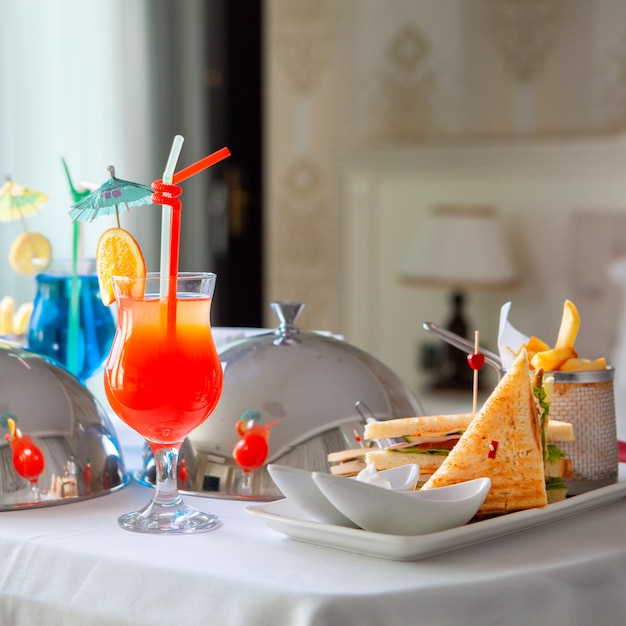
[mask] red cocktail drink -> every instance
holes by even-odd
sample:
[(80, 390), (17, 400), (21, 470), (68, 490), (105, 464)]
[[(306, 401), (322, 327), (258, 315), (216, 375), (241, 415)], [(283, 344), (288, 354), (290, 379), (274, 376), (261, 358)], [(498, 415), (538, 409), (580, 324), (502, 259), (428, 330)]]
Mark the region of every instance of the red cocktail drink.
[[(223, 373), (210, 330), (210, 308), (216, 277), (212, 273), (192, 274), (178, 272), (181, 216), (180, 187), (175, 184), (228, 156), (230, 152), (225, 148), (178, 173), (173, 174), (183, 138), (176, 135), (162, 180), (153, 181), (152, 203), (163, 205), (161, 274), (145, 274), (145, 262), (137, 242), (122, 228), (108, 230), (100, 238), (97, 256), (100, 282), (112, 276), (118, 311), (117, 330), (105, 369), (105, 391), (112, 408), (118, 416), (147, 440), (154, 454), (156, 474), (156, 492), (152, 501), (142, 510), (124, 515), (117, 520), (122, 528), (138, 532), (159, 533), (190, 533), (210, 530), (220, 525), (217, 517), (185, 505), (178, 491), (177, 478), (178, 452), (187, 434), (210, 416), (220, 397), (223, 384)], [(129, 268), (136, 268), (137, 277), (130, 276)], [(189, 470), (181, 468), (182, 475)]]
[(105, 372), (105, 390), (112, 409), (125, 422), (152, 443), (169, 445), (182, 442), (189, 432), (203, 422), (214, 409), (220, 397), (223, 374), (213, 341), (209, 321), (211, 299), (206, 296), (176, 300), (176, 317), (173, 332), (168, 332), (167, 323), (162, 323), (164, 303), (157, 298), (137, 300), (123, 297), (119, 302), (117, 332)]
[(142, 511), (127, 514), (118, 520), (123, 528), (143, 532), (182, 533), (198, 532), (216, 527), (219, 522), (214, 515), (202, 512), (184, 504), (178, 492), (176, 467), (178, 451), (188, 433), (209, 417), (219, 400), (223, 384), (223, 371), (212, 337), (210, 322), (210, 310), (216, 275), (209, 273), (190, 274), (180, 273), (174, 280), (175, 290), (173, 300), (163, 285), (171, 285), (171, 280), (158, 274), (148, 274), (145, 278), (113, 277), (118, 308), (117, 330), (105, 369), (105, 392), (114, 412), (148, 441), (155, 456), (157, 491), (153, 501)]

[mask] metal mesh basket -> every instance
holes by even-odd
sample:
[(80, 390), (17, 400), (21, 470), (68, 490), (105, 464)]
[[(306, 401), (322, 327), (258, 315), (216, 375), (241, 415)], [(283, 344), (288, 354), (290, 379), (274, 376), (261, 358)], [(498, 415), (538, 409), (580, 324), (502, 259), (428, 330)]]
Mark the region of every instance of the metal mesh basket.
[(576, 441), (571, 443), (560, 443), (557, 445), (573, 459), (574, 476), (566, 482), (569, 494), (574, 495), (617, 482), (618, 476), (618, 458), (616, 416), (614, 394), (614, 368), (607, 368), (606, 370), (573, 372), (554, 372), (555, 381), (550, 410), (550, 418), (565, 421), (573, 424)]

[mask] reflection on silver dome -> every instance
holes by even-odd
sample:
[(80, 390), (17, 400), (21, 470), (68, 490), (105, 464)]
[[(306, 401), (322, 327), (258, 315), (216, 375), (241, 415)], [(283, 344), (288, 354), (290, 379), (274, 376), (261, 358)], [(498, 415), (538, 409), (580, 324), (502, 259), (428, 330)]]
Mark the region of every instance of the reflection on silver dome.
[[(3, 427), (0, 431), (0, 511), (61, 504), (105, 494), (123, 487), (128, 483), (121, 452), (114, 430), (104, 410), (88, 390), (74, 376), (52, 361), (9, 341), (0, 340), (0, 419), (0, 423)], [(17, 472), (20, 462), (14, 459), (14, 451), (5, 437), (9, 437), (8, 417), (15, 418), (17, 428), (25, 435), (29, 435), (36, 446), (43, 454), (45, 465), (37, 481), (39, 496), (34, 498), (30, 482)]]
[[(236, 422), (246, 410), (255, 409), (262, 413), (262, 424), (280, 420), (271, 430), (269, 456), (266, 462), (292, 466), (314, 471), (329, 471), (327, 454), (356, 446), (355, 431), (362, 435), (364, 423), (355, 406), (359, 402), (364, 403), (378, 420), (423, 415), (421, 405), (410, 389), (389, 368), (372, 356), (347, 342), (325, 334), (301, 331), (293, 324), (304, 306), (299, 302), (273, 302), (272, 307), (281, 322), (275, 330), (233, 341), (219, 349), (224, 371), (224, 390), (216, 410), (206, 422), (190, 433), (182, 448), (180, 457), (184, 470), (179, 476), (181, 490), (205, 496), (264, 500), (282, 497), (264, 467), (254, 472), (249, 496), (242, 489), (242, 472), (232, 459), (232, 450), (239, 437), (235, 429)], [(143, 483), (154, 484), (153, 454), (146, 448), (144, 468), (139, 478)]]

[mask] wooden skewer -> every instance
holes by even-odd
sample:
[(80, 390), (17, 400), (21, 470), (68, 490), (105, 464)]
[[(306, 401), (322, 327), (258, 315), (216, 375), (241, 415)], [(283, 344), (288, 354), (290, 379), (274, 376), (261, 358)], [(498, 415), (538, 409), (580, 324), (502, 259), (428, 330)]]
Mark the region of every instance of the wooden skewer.
[(361, 436), (358, 433), (356, 429), (354, 429), (353, 432), (356, 442), (358, 443), (361, 448), (365, 447)]
[[(473, 413), (475, 416), (477, 409), (478, 383), (478, 369), (476, 368), (473, 373)], [(475, 339), (474, 352), (476, 355), (479, 351), (479, 332), (477, 329), (475, 332)]]

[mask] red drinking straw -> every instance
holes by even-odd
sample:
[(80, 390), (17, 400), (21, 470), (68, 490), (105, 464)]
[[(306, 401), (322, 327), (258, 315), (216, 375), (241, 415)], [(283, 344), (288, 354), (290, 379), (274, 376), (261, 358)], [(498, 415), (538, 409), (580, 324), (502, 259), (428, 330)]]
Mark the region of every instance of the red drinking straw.
[[(167, 296), (168, 300), (168, 327), (173, 328), (175, 324), (176, 280), (178, 269), (178, 262), (180, 238), (180, 223), (182, 203), (176, 196), (180, 195), (181, 190), (178, 184), (203, 170), (208, 168), (231, 155), (229, 148), (224, 147), (176, 173), (172, 177), (171, 181), (158, 180), (153, 182), (152, 187), (155, 192), (152, 199), (155, 203), (168, 205), (172, 208), (169, 223), (169, 263)], [(178, 153), (173, 145), (169, 163), (174, 163), (178, 156), (179, 149), (182, 144), (182, 136), (178, 144)], [(164, 243), (162, 238), (162, 249)]]
[[(169, 276), (170, 280), (176, 277), (178, 266), (178, 260), (180, 229), (180, 216), (181, 202), (175, 196), (180, 194), (180, 187), (176, 188), (179, 183), (223, 160), (231, 154), (228, 148), (224, 147), (176, 173), (172, 177), (171, 181), (158, 180), (153, 182), (153, 189), (156, 193), (153, 197), (154, 203), (165, 204), (171, 206), (171, 219), (168, 225), (169, 251)], [(162, 250), (165, 244), (162, 240)]]
[(224, 147), (174, 174), (172, 181), (175, 185), (187, 179), (203, 170), (208, 168), (231, 155), (230, 150), (226, 147)]

